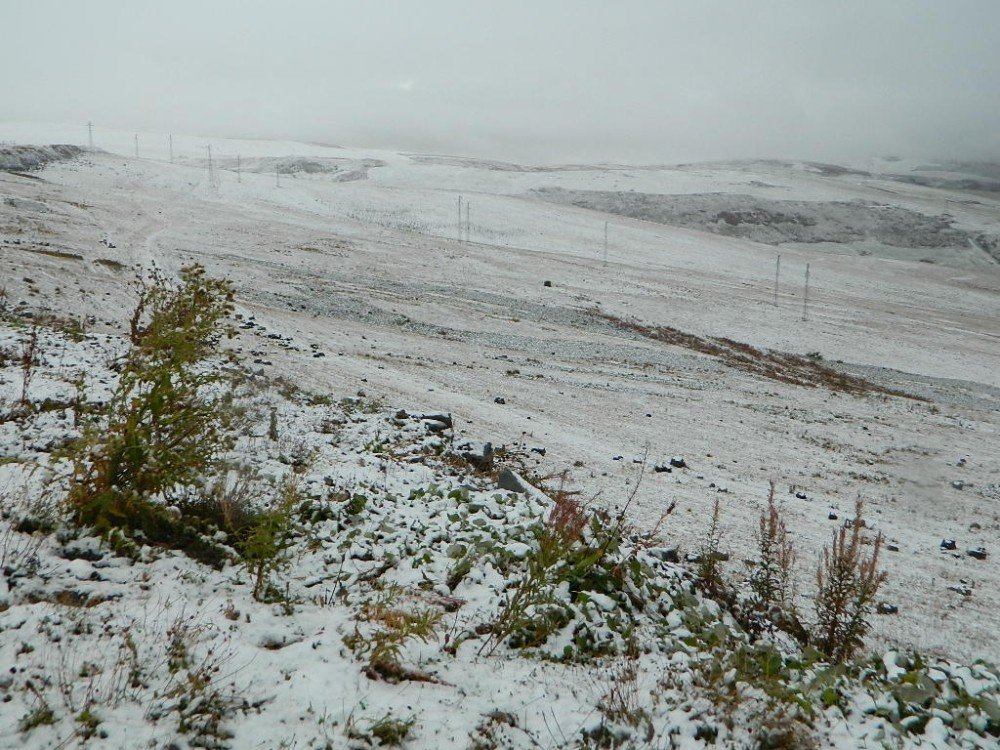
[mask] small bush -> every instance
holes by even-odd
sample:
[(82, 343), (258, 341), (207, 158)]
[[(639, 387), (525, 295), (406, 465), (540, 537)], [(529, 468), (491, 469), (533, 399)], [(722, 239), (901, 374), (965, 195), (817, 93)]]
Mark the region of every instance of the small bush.
[(208, 386), (224, 385), (229, 377), (221, 368), (205, 366), (222, 336), (232, 333), (225, 323), (233, 308), (233, 287), (226, 281), (209, 279), (200, 265), (182, 268), (179, 285), (171, 285), (159, 274), (141, 287), (139, 300), (131, 320), (131, 348), (125, 359), (117, 388), (97, 423), (88, 426), (81, 441), (70, 450), (74, 466), (68, 501), (79, 523), (93, 526), (106, 535), (115, 528), (129, 534), (137, 528), (153, 541), (173, 542), (174, 523), (161, 506), (151, 502), (178, 486), (197, 486), (215, 465), (220, 452), (232, 443), (227, 431), (226, 399), (212, 398), (205, 392)]
[(301, 504), (302, 498), (294, 480), (286, 480), (282, 486), (279, 498), (271, 508), (248, 517), (243, 528), (237, 530), (238, 538), (237, 547), (248, 570), (254, 580), (253, 597), (259, 601), (275, 601), (283, 598), (274, 592), (271, 583), (272, 575), (286, 567), (289, 562), (288, 552), (298, 531), (294, 516), (295, 509)]
[(795, 559), (795, 551), (785, 523), (775, 502), (775, 484), (771, 482), (769, 491), (767, 508), (760, 516), (757, 534), (758, 558), (750, 578), (750, 584), (754, 594), (756, 607), (765, 613), (771, 613), (772, 609), (791, 610), (793, 603), (793, 567)]
[(881, 532), (875, 537), (870, 554), (864, 554), (862, 531), (865, 525), (863, 518), (863, 501), (859, 498), (856, 503), (855, 516), (849, 530), (846, 526), (834, 531), (831, 546), (825, 550), (817, 571), (817, 594), (815, 599), (816, 621), (813, 633), (813, 644), (831, 659), (838, 662), (848, 660), (863, 643), (863, 639), (870, 628), (869, 618), (877, 592), (886, 579), (886, 574), (879, 570), (879, 558), (883, 539)]
[(710, 524), (698, 553), (696, 572), (698, 584), (708, 594), (714, 596), (721, 596), (726, 587), (723, 579), (721, 563), (724, 559), (720, 549), (723, 534), (720, 522), (721, 510), (720, 503), (717, 498), (714, 502)]

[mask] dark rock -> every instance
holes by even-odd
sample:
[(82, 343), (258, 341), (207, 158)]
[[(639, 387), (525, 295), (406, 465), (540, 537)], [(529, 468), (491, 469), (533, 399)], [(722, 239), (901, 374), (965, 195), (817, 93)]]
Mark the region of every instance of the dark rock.
[(495, 397), (494, 399), (494, 403), (501, 405), (505, 405), (506, 403), (505, 398), (501, 397)]
[(886, 550), (892, 552), (898, 552), (899, 548), (897, 544), (893, 543), (887, 543), (886, 546)]
[(453, 428), (453, 421), (450, 414), (425, 414), (419, 417), (421, 420), (428, 420), (442, 423), (448, 428)]
[[(704, 557), (700, 553), (690, 552), (685, 555), (685, 560), (690, 563), (700, 563)], [(718, 562), (725, 562), (730, 560), (730, 553), (718, 552), (712, 553), (712, 559)]]
[(546, 449), (543, 447), (533, 447), (529, 449), (531, 452), (536, 453), (542, 456), (546, 456)]
[(685, 460), (682, 456), (675, 456), (670, 459), (670, 465), (675, 468), (683, 468), (687, 467)]
[(884, 602), (879, 602), (876, 608), (876, 613), (886, 615), (897, 614), (899, 611), (898, 606), (894, 605)]
[(622, 460), (623, 456), (619, 455), (615, 455), (617, 456), (613, 456), (612, 460), (614, 461), (618, 461)]
[(947, 587), (950, 591), (958, 593), (965, 597), (971, 597), (973, 590), (967, 581), (961, 579), (958, 584), (954, 584)]
[(654, 472), (659, 473), (672, 473), (672, 467), (668, 465), (662, 464), (658, 464), (654, 466)]
[(529, 485), (515, 472), (509, 468), (505, 467), (500, 471), (498, 478), (498, 488), (517, 493), (524, 493), (528, 491)]
[(797, 499), (806, 500), (807, 496), (805, 492), (801, 490), (797, 491), (796, 490), (795, 496)]
[(494, 453), (492, 444), (489, 442), (478, 444), (467, 442), (458, 446), (459, 455), (479, 471), (490, 471), (493, 465)]
[(64, 546), (60, 553), (63, 558), (69, 560), (81, 559), (86, 561), (95, 562), (103, 559), (104, 555), (95, 545), (89, 544), (85, 541), (74, 540)]
[(677, 548), (661, 548), (654, 547), (647, 550), (649, 554), (665, 562), (674, 563), (679, 563), (680, 561), (679, 553)]
[(550, 280), (546, 280), (543, 282), (543, 286), (546, 287), (552, 287), (552, 283)]
[(838, 520), (839, 517), (837, 513), (831, 511), (828, 515), (828, 519), (831, 520)]
[(984, 560), (987, 558), (988, 554), (984, 547), (978, 547), (967, 550), (967, 555), (976, 559), (980, 560)]
[(949, 539), (943, 539), (940, 544), (940, 549), (944, 551), (952, 551), (957, 549), (957, 545), (955, 540)]

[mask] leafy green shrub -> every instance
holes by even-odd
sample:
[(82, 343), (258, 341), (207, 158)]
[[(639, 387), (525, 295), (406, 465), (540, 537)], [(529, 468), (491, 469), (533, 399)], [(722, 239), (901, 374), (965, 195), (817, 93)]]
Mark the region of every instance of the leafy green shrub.
[(212, 397), (205, 392), (209, 386), (225, 386), (230, 376), (222, 369), (205, 365), (223, 336), (234, 334), (226, 322), (233, 309), (233, 288), (229, 282), (209, 278), (201, 266), (195, 265), (181, 269), (179, 285), (170, 284), (158, 273), (141, 286), (138, 304), (131, 318), (131, 348), (125, 359), (117, 388), (96, 422), (87, 426), (83, 437), (70, 451), (74, 466), (68, 501), (77, 521), (106, 534), (117, 528), (127, 534), (139, 529), (151, 541), (176, 543), (177, 524), (155, 500), (179, 486), (197, 486), (216, 465), (219, 453), (231, 445), (225, 399)]
[(299, 529), (294, 516), (295, 511), (302, 502), (302, 497), (294, 481), (289, 479), (282, 486), (279, 500), (269, 509), (248, 516), (243, 527), (235, 530), (237, 537), (236, 546), (254, 582), (253, 597), (260, 601), (275, 601), (282, 598), (273, 589), (271, 582), (272, 575), (286, 567), (289, 562), (288, 552)]

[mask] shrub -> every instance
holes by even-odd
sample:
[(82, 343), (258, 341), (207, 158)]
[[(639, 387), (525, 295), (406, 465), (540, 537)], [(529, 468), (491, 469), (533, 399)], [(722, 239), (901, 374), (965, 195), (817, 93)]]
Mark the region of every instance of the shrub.
[(720, 523), (720, 501), (715, 499), (709, 527), (698, 553), (696, 573), (699, 586), (707, 593), (713, 596), (721, 596), (726, 588), (722, 575), (721, 563), (724, 557), (720, 550), (721, 542), (723, 534)]
[(204, 361), (213, 354), (221, 337), (233, 332), (225, 323), (233, 308), (233, 288), (228, 282), (209, 278), (201, 266), (193, 265), (180, 270), (180, 285), (171, 285), (159, 273), (142, 286), (130, 327), (131, 348), (125, 359), (117, 388), (97, 423), (88, 426), (82, 439), (71, 451), (74, 468), (68, 500), (78, 522), (93, 526), (106, 535), (115, 528), (128, 533), (137, 528), (154, 541), (169, 541), (173, 524), (162, 508), (150, 501), (177, 486), (196, 486), (215, 465), (220, 452), (230, 445), (225, 400), (206, 395), (206, 387), (225, 383), (229, 377), (221, 368), (207, 368)]
[(249, 572), (254, 579), (253, 597), (259, 601), (276, 601), (283, 598), (272, 589), (271, 576), (288, 565), (289, 559), (288, 551), (298, 530), (294, 517), (294, 511), (301, 502), (301, 495), (294, 481), (289, 478), (282, 486), (279, 498), (271, 508), (245, 517), (243, 528), (237, 529), (237, 547)]
[(24, 342), (20, 356), (20, 363), (22, 371), (22, 385), (20, 399), (19, 403), (22, 408), (27, 409), (31, 406), (28, 395), (30, 384), (33, 377), (35, 367), (38, 361), (38, 331), (37, 326), (31, 328), (26, 341)]
[(817, 592), (815, 603), (817, 619), (813, 633), (813, 644), (831, 659), (838, 662), (849, 659), (863, 643), (863, 638), (870, 628), (869, 618), (877, 592), (886, 579), (886, 574), (879, 570), (879, 559), (883, 538), (880, 532), (875, 538), (870, 555), (863, 552), (863, 501), (859, 498), (856, 503), (854, 518), (849, 531), (846, 525), (834, 531), (831, 546), (825, 549), (817, 571)]
[(790, 610), (793, 604), (792, 577), (795, 553), (786, 525), (775, 502), (775, 485), (771, 481), (769, 491), (767, 508), (760, 516), (757, 534), (758, 558), (750, 578), (750, 585), (755, 597), (754, 606), (766, 613), (770, 613), (773, 609)]

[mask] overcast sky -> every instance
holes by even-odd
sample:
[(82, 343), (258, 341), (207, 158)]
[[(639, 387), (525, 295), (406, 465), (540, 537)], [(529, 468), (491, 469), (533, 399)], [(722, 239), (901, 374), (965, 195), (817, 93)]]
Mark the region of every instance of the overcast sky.
[(601, 160), (650, 163), (767, 156), (836, 160), (888, 154), (1000, 159), (1000, 0), (603, 0), (462, 0), (362, 1), (230, 0), (0, 0), (0, 119), (98, 123), (105, 126), (203, 135), (273, 137), (541, 162)]

